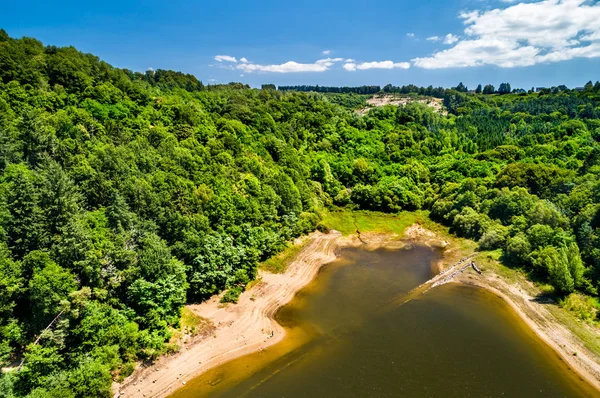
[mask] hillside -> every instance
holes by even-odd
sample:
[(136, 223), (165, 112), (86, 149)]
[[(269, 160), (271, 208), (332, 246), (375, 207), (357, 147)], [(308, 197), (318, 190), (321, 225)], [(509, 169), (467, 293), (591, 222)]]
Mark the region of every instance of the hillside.
[(227, 290), (225, 300), (234, 301), (256, 275), (258, 264), (283, 250), (292, 239), (320, 228), (323, 209), (338, 207), (393, 212), (427, 209), (436, 221), (450, 226), (455, 234), (478, 241), (481, 248), (498, 250), (505, 264), (521, 270), (553, 296), (570, 304), (583, 297), (577, 309), (588, 322), (596, 322), (598, 287), (600, 275), (600, 84), (588, 84), (583, 91), (489, 95), (444, 90), (442, 100), (447, 116), (420, 102), (373, 108), (364, 117), (322, 93), (253, 89), (241, 84), (206, 86), (192, 75), (164, 70), (142, 73), (112, 67), (96, 57), (69, 47), (46, 46), (31, 38), (13, 39), (0, 29), (0, 361), (11, 370), (0, 377), (0, 396), (33, 397), (110, 397), (111, 383), (130, 374), (140, 361), (151, 361), (178, 348), (169, 342), (179, 326), (182, 306)]

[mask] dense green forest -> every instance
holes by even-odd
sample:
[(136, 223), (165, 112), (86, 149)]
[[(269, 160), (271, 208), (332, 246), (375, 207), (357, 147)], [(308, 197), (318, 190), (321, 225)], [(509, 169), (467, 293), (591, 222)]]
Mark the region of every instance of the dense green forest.
[(451, 227), (455, 234), (477, 240), (484, 250), (502, 249), (504, 262), (552, 285), (559, 296), (578, 291), (596, 297), (600, 280), (600, 85), (587, 84), (583, 91), (560, 90), (517, 94), (491, 95), (441, 89), (428, 94), (442, 96), (449, 113), (444, 117), (422, 103), (376, 108), (363, 117), (352, 110), (363, 100), (361, 89), (344, 95), (251, 89), (243, 84), (205, 86), (194, 76), (163, 70), (138, 73), (116, 68), (76, 49), (47, 46), (31, 38), (13, 39), (0, 30), (0, 362), (5, 366), (22, 367), (0, 377), (0, 397), (109, 397), (112, 380), (130, 374), (137, 361), (151, 360), (175, 348), (167, 344), (185, 302), (197, 302), (226, 289), (232, 301), (256, 275), (258, 263), (281, 251), (291, 239), (319, 228), (319, 213), (324, 208), (345, 207), (394, 212), (428, 208), (433, 218)]

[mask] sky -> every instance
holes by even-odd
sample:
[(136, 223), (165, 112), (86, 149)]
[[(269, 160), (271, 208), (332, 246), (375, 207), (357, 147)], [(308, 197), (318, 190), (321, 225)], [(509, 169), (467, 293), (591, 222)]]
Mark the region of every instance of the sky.
[(582, 86), (588, 81), (600, 80), (600, 2), (580, 0), (390, 0), (315, 0), (287, 1), (283, 0), (127, 1), (108, 0), (92, 2), (70, 1), (4, 0), (0, 14), (0, 26), (12, 37), (33, 37), (49, 45), (65, 46), (71, 45), (84, 52), (93, 53), (114, 66), (139, 71), (151, 69), (171, 69), (193, 74), (207, 84), (242, 82), (256, 87), (262, 84), (339, 86), (382, 85), (456, 86), (460, 81), (472, 89), (478, 84), (510, 82), (512, 86), (526, 88), (564, 84), (570, 87)]

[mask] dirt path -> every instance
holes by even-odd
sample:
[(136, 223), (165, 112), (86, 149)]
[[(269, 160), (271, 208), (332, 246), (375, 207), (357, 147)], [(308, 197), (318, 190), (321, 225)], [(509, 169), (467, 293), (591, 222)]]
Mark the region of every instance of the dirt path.
[(350, 244), (339, 232), (333, 231), (328, 234), (316, 232), (308, 237), (309, 241), (283, 274), (273, 274), (260, 271), (261, 281), (240, 296), (238, 304), (225, 306), (219, 305), (219, 297), (214, 297), (205, 303), (189, 306), (195, 313), (212, 321), (216, 328), (213, 335), (183, 348), (179, 353), (161, 359), (151, 366), (138, 370), (123, 383), (114, 387), (115, 397), (164, 397), (183, 385), (188, 380), (215, 366), (249, 353), (257, 351), (281, 341), (286, 331), (272, 318), (275, 312), (282, 306), (291, 300), (296, 293), (313, 279), (321, 266), (336, 259), (334, 251), (343, 242)]

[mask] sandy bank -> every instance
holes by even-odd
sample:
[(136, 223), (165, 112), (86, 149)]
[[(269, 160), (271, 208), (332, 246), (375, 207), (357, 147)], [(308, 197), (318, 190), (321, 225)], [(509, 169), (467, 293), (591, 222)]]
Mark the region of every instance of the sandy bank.
[(585, 343), (576, 335), (558, 320), (548, 309), (548, 303), (535, 297), (541, 292), (532, 283), (523, 278), (514, 283), (510, 282), (490, 269), (485, 269), (481, 276), (469, 266), (464, 268), (464, 264), (469, 264), (471, 260), (462, 263), (458, 262), (475, 254), (475, 260), (478, 253), (472, 251), (462, 251), (455, 247), (435, 233), (416, 224), (406, 229), (405, 237), (425, 244), (445, 248), (443, 259), (438, 264), (438, 269), (440, 273), (446, 270), (446, 274), (440, 274), (429, 281), (422, 285), (421, 293), (437, 286), (449, 282), (465, 284), (485, 289), (502, 298), (542, 340), (552, 348), (579, 376), (600, 391), (600, 358), (586, 347)]
[(600, 362), (598, 357), (586, 347), (583, 341), (557, 319), (547, 308), (548, 304), (536, 299), (531, 293), (537, 290), (531, 282), (524, 280), (517, 283), (510, 283), (492, 271), (484, 270), (483, 275), (478, 275), (470, 269), (453, 281), (460, 283), (483, 288), (497, 295), (507, 302), (531, 329), (547, 344), (583, 379), (600, 391)]
[(291, 300), (295, 294), (313, 279), (321, 266), (336, 259), (335, 250), (340, 247), (360, 244), (355, 238), (343, 237), (339, 232), (333, 231), (328, 234), (316, 232), (304, 238), (309, 240), (283, 274), (275, 274), (259, 271), (260, 282), (242, 294), (237, 304), (224, 306), (220, 304), (217, 296), (201, 304), (188, 306), (193, 312), (211, 321), (215, 327), (214, 333), (199, 341), (187, 345), (178, 353), (160, 359), (150, 366), (138, 369), (121, 384), (114, 387), (115, 396), (128, 397), (164, 397), (183, 385), (187, 381), (211, 368), (233, 359), (262, 349), (281, 341), (285, 334), (284, 330), (273, 318), (276, 311)]

